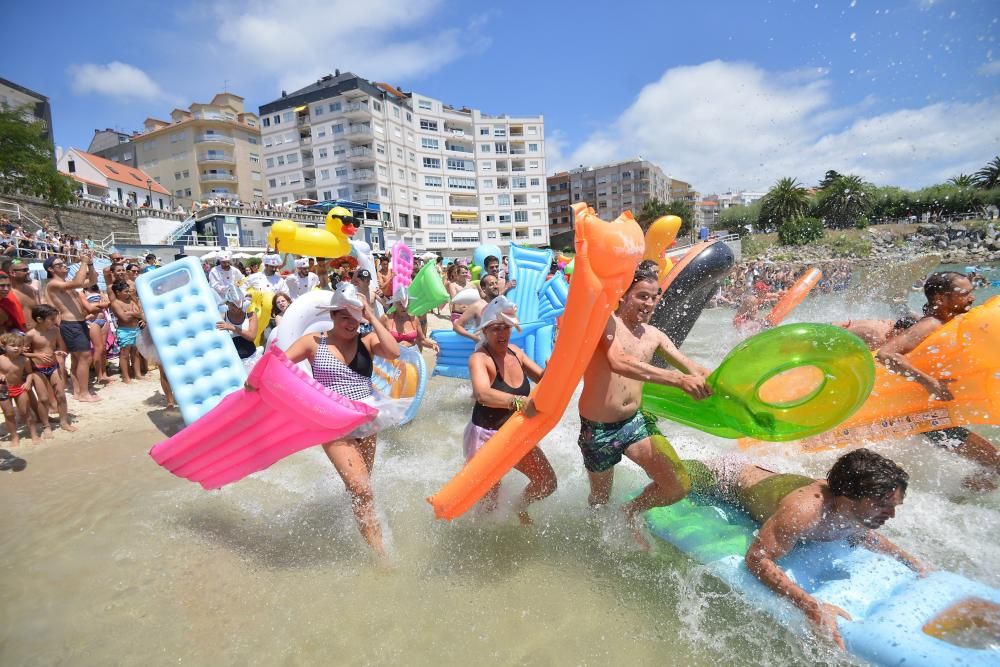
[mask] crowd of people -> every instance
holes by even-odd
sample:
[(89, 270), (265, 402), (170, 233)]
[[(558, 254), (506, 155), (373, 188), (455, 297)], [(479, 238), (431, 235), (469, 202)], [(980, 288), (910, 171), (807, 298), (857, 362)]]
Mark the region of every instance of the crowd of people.
[(0, 255), (28, 259), (42, 260), (52, 256), (62, 256), (72, 263), (78, 262), (84, 251), (93, 248), (93, 243), (90, 239), (63, 233), (53, 228), (48, 218), (43, 216), (37, 229), (33, 231), (10, 220), (8, 216), (0, 213)]
[(814, 289), (816, 293), (829, 293), (845, 291), (850, 285), (852, 274), (850, 264), (845, 260), (829, 260), (805, 264), (798, 262), (778, 262), (759, 260), (741, 262), (734, 265), (729, 275), (722, 283), (713, 305), (737, 307), (747, 294), (774, 294), (786, 291), (804, 271), (812, 267), (820, 269), (823, 275)]

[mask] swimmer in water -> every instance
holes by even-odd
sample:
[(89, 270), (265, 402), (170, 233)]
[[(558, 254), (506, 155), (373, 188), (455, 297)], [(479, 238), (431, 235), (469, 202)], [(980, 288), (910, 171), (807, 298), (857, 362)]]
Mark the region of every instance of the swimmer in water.
[[(937, 378), (921, 371), (913, 366), (906, 356), (928, 337), (948, 322), (971, 309), (975, 300), (971, 281), (963, 274), (956, 272), (939, 272), (930, 275), (925, 282), (924, 291), (927, 303), (924, 307), (924, 315), (918, 322), (901, 334), (894, 337), (878, 350), (877, 359), (893, 372), (911, 378), (925, 388), (930, 395), (941, 402), (955, 400), (947, 386), (954, 378)], [(1000, 475), (1000, 453), (989, 440), (964, 428), (949, 428), (924, 434), (935, 444), (946, 448), (987, 468), (986, 476), (974, 476), (964, 481), (968, 487), (980, 490), (988, 490), (996, 487), (996, 480)]]
[(884, 319), (851, 320), (840, 322), (832, 322), (833, 325), (846, 330), (862, 339), (871, 351), (875, 351), (882, 347), (890, 340), (913, 326), (920, 318), (911, 315), (907, 315), (897, 320)]
[(870, 450), (861, 448), (843, 455), (834, 464), (824, 480), (799, 475), (776, 473), (756, 465), (740, 455), (725, 455), (701, 462), (686, 459), (683, 463), (692, 481), (692, 493), (719, 497), (742, 508), (761, 524), (745, 556), (746, 568), (771, 590), (787, 598), (801, 610), (818, 632), (830, 636), (841, 649), (846, 648), (837, 628), (837, 617), (852, 619), (842, 608), (816, 599), (788, 577), (776, 563), (801, 543), (846, 540), (853, 545), (891, 556), (922, 576), (928, 571), (924, 564), (875, 531), (894, 515), (896, 508), (903, 503), (909, 475), (892, 461)]
[[(638, 525), (638, 516), (652, 507), (669, 505), (683, 498), (689, 489), (689, 479), (674, 450), (657, 428), (656, 419), (640, 410), (643, 383), (650, 382), (679, 388), (697, 400), (707, 398), (711, 392), (705, 381), (710, 371), (684, 356), (664, 333), (647, 324), (659, 297), (659, 267), (655, 261), (648, 260), (639, 264), (630, 287), (623, 296), (617, 310), (611, 317), (585, 372), (583, 388), (579, 403), (581, 426), (578, 442), (590, 483), (589, 503), (592, 507), (608, 504), (613, 482), (614, 467), (626, 456), (640, 466), (652, 480), (641, 494), (622, 508), (627, 522), (640, 546), (649, 547)], [(650, 363), (657, 352), (679, 370), (657, 368)]]

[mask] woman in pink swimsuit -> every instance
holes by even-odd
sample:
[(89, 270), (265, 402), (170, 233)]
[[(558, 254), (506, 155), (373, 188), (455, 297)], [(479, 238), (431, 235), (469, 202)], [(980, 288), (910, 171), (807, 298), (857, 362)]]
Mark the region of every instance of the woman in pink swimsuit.
[(384, 316), (382, 320), (389, 332), (398, 343), (408, 346), (416, 345), (419, 349), (424, 348), (431, 349), (436, 353), (440, 351), (437, 342), (425, 335), (423, 328), (418, 318), (410, 314), (407, 309), (408, 303), (408, 292), (405, 287), (401, 287), (393, 293), (391, 313)]

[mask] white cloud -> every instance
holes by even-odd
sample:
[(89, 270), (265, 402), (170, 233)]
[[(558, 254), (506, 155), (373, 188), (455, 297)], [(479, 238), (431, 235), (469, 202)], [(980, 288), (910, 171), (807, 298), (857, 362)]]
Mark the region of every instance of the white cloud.
[(103, 65), (90, 63), (70, 66), (69, 73), (72, 79), (72, 90), (78, 94), (95, 94), (107, 96), (122, 101), (150, 101), (168, 98), (157, 83), (150, 78), (143, 70), (128, 64), (116, 61)]
[(605, 130), (592, 134), (561, 164), (550, 164), (550, 171), (561, 167), (600, 163), (640, 155), (660, 165), (670, 176), (687, 181), (703, 193), (724, 191), (730, 188), (765, 189), (783, 176), (793, 176), (808, 184), (816, 183), (828, 169), (859, 174), (877, 183), (916, 187), (946, 179), (962, 171), (974, 171), (997, 153), (1000, 142), (1000, 116), (995, 113), (998, 98), (974, 103), (947, 102), (864, 117), (871, 100), (849, 110), (833, 106), (830, 81), (826, 71), (771, 73), (749, 64), (714, 61), (695, 66), (671, 68), (657, 81), (644, 87), (634, 102)]
[(232, 57), (243, 61), (263, 73), (278, 76), (282, 87), (290, 90), (302, 86), (335, 69), (354, 72), (366, 77), (391, 82), (431, 72), (456, 59), (464, 52), (481, 47), (484, 42), (476, 32), (482, 21), (475, 21), (466, 29), (426, 27), (415, 36), (399, 35), (426, 23), (439, 8), (440, 0), (257, 0), (247, 3), (234, 3), (224, 0), (215, 7), (219, 23), (217, 37), (233, 51)]
[(982, 76), (995, 76), (1000, 75), (1000, 60), (990, 60), (982, 65), (977, 69), (977, 73)]

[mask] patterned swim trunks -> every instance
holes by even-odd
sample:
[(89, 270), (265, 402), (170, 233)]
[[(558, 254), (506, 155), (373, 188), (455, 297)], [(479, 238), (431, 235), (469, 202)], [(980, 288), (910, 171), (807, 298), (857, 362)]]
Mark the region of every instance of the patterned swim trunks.
[(583, 455), (585, 468), (591, 472), (604, 472), (620, 462), (626, 449), (631, 445), (644, 439), (659, 435), (662, 436), (657, 426), (655, 417), (640, 410), (632, 417), (621, 422), (611, 423), (594, 422), (581, 417), (581, 427), (578, 443)]

